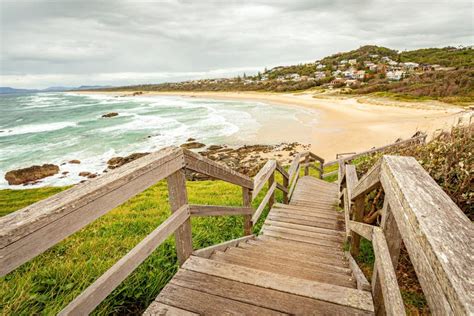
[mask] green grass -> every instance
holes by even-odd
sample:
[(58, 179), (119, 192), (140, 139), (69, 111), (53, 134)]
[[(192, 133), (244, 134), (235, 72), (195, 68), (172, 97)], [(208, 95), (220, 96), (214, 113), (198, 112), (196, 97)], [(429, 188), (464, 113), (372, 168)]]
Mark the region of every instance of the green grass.
[[(108, 213), (37, 257), (0, 279), (0, 307), (3, 314), (27, 315), (36, 314), (56, 314), (166, 219), (170, 214), (166, 181), (161, 181)], [(140, 313), (147, 307), (178, 269), (174, 241), (171, 236), (114, 291), (95, 309), (94, 315)], [(219, 217), (192, 217), (193, 246), (194, 250), (243, 236), (243, 216), (221, 216)], [(189, 203), (235, 206), (241, 205), (242, 201), (241, 187), (221, 181), (187, 181)], [(46, 187), (48, 188), (17, 190), (0, 190), (0, 212), (2, 216), (67, 189), (68, 187)], [(267, 206), (254, 228), (255, 234), (259, 231), (269, 210)], [(266, 186), (253, 202), (253, 206), (257, 207), (267, 191)], [(276, 202), (282, 202), (282, 193), (276, 189)], [(317, 176), (319, 172), (310, 168), (310, 175)], [(282, 184), (281, 177), (277, 172), (275, 180)], [(327, 172), (337, 169), (337, 165), (328, 168)], [(299, 174), (303, 175), (304, 169)]]
[[(63, 308), (131, 249), (170, 215), (166, 182), (162, 181), (128, 201), (4, 277), (0, 279), (0, 304), (3, 314), (29, 315), (34, 314), (55, 314)], [(170, 237), (129, 277), (95, 309), (95, 314), (128, 313), (139, 313), (145, 309), (177, 270), (177, 261), (174, 244), (174, 239)], [(223, 216), (221, 217), (200, 217), (192, 218), (193, 246), (196, 249), (243, 236), (243, 216)], [(242, 205), (242, 193), (240, 187), (220, 181), (187, 182), (189, 203), (196, 204), (231, 205)], [(0, 207), (2, 216), (66, 189), (66, 188), (44, 188), (17, 191), (0, 190)], [(258, 205), (266, 191), (265, 187), (254, 202), (254, 206)], [(282, 200), (282, 193), (277, 191), (276, 196), (277, 202)], [(263, 217), (256, 226), (255, 232), (262, 226)]]

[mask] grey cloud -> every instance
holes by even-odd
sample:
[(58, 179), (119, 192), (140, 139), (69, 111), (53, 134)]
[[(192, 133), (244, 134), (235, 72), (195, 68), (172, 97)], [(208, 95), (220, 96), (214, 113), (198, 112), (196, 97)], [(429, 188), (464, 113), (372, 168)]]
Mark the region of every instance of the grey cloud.
[[(397, 1), (375, 0), (349, 1), (336, 0), (250, 1), (100, 1), (0, 0), (1, 47), (0, 66), (2, 85), (13, 81), (19, 87), (24, 77), (25, 85), (43, 86), (62, 76), (67, 83), (88, 84), (87, 80), (101, 78), (103, 84), (125, 84), (143, 80), (176, 80), (196, 76), (232, 74), (237, 69), (255, 69), (277, 65), (314, 60), (339, 51), (353, 49), (366, 44), (384, 45), (397, 49), (410, 49), (418, 47), (454, 45), (471, 45), (473, 41), (473, 5), (470, 0), (438, 1)], [(123, 73), (133, 73), (142, 79), (124, 78)]]

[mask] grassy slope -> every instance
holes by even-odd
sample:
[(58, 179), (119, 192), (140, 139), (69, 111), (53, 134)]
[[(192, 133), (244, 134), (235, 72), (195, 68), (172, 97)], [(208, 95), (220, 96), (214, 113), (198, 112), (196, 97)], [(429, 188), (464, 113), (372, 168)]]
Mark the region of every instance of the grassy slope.
[[(169, 216), (170, 212), (167, 200), (168, 195), (166, 181), (161, 181), (66, 239), (49, 250), (0, 279), (0, 304), (3, 314), (55, 314), (64, 307)], [(169, 238), (95, 310), (95, 314), (125, 314), (142, 312), (146, 308), (177, 270), (176, 257), (173, 238)], [(197, 249), (242, 236), (243, 226), (242, 216), (228, 216), (224, 217), (197, 217), (192, 219), (193, 247)], [(240, 187), (220, 181), (200, 181), (187, 183), (189, 201), (194, 204), (241, 205), (242, 200)], [(61, 191), (65, 188), (44, 188), (17, 191), (0, 190), (0, 213), (4, 215)], [(254, 202), (254, 206), (258, 206), (266, 191), (266, 187)], [(255, 232), (260, 230), (266, 211), (255, 228)], [(277, 190), (276, 197), (277, 201), (282, 201), (282, 193)], [(282, 182), (277, 174), (277, 182)]]

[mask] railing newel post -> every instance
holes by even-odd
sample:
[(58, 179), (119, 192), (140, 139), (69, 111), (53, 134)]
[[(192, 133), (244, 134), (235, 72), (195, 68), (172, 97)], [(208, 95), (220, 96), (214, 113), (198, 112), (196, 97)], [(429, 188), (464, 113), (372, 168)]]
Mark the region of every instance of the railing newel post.
[[(242, 189), (243, 207), (251, 207), (252, 195), (252, 191), (246, 187), (242, 187)], [(251, 235), (252, 233), (253, 226), (252, 219), (252, 215), (244, 215), (244, 235)]]
[(304, 162), (305, 164), (304, 175), (307, 176), (309, 175), (310, 161), (310, 154), (309, 151), (305, 158), (305, 162)]
[[(169, 203), (171, 207), (172, 214), (184, 205), (188, 204), (185, 173), (185, 168), (179, 170), (167, 177), (169, 199)], [(192, 253), (193, 249), (192, 244), (192, 238), (191, 221), (189, 217), (175, 232), (176, 249), (178, 260), (180, 267)]]
[[(268, 188), (270, 189), (275, 181), (275, 173), (273, 172), (269, 178), (268, 181)], [(271, 209), (275, 201), (275, 193), (273, 192), (270, 197), (268, 204)]]

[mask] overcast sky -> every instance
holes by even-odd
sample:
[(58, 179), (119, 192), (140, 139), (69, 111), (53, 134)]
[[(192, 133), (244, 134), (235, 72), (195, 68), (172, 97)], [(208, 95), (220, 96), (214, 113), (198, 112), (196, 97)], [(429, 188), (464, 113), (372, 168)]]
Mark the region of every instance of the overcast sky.
[(37, 0), (0, 0), (1, 28), (0, 86), (35, 88), (62, 85), (117, 85), (171, 81), (208, 77), (223, 77), (245, 72), (252, 73), (265, 67), (311, 61), (338, 52), (354, 49), (367, 44), (376, 44), (400, 50), (422, 47), (465, 46), (474, 44), (473, 0), (431, 0), (427, 1), (367, 0), (298, 0), (208, 1), (204, 0), (180, 1), (59, 0), (55, 1)]

